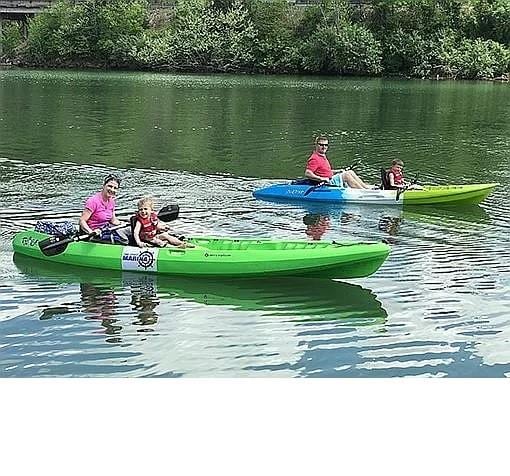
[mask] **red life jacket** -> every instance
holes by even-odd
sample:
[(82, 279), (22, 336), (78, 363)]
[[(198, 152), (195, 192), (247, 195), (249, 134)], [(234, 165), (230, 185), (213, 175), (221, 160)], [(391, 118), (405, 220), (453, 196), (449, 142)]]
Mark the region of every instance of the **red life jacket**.
[(397, 186), (403, 186), (404, 184), (404, 177), (401, 171), (396, 170), (392, 168), (390, 168), (389, 173), (392, 173), (394, 178), (394, 184)]
[(157, 226), (159, 222), (156, 212), (152, 212), (148, 218), (142, 218), (137, 212), (136, 217), (137, 221), (141, 224), (140, 239), (144, 241), (152, 240), (157, 233)]

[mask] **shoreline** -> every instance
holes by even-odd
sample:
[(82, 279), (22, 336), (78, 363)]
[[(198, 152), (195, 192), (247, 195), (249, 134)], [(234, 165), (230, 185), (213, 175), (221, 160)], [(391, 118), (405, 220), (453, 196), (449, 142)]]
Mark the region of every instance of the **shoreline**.
[(237, 71), (222, 71), (217, 69), (199, 68), (194, 69), (185, 67), (181, 68), (164, 68), (160, 67), (148, 68), (139, 68), (126, 66), (102, 65), (87, 62), (79, 63), (68, 62), (64, 64), (60, 63), (48, 64), (43, 65), (34, 63), (25, 63), (18, 60), (5, 59), (0, 61), (0, 69), (35, 69), (90, 70), (144, 72), (178, 74), (207, 74), (230, 75), (248, 75), (279, 76), (283, 75), (292, 76), (335, 77), (339, 78), (360, 77), (374, 79), (422, 80), (437, 81), (482, 81), (506, 83), (510, 82), (510, 72), (495, 78), (486, 78), (470, 79), (450, 77), (442, 77), (438, 75), (433, 77), (416, 77), (398, 74), (373, 76), (369, 75), (351, 75), (319, 74), (288, 72), (269, 72), (245, 71), (241, 70)]

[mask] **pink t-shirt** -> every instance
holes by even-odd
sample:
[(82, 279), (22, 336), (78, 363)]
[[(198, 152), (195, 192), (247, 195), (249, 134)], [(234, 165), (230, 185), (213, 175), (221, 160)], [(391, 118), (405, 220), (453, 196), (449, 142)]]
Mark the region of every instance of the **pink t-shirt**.
[(100, 192), (88, 198), (85, 203), (85, 208), (92, 212), (87, 224), (92, 229), (101, 228), (111, 221), (115, 208), (115, 200), (112, 198), (106, 202), (103, 200), (101, 192)]
[(308, 169), (318, 176), (330, 178), (334, 175), (330, 164), (326, 156), (322, 156), (315, 151), (312, 154), (308, 160), (306, 167)]

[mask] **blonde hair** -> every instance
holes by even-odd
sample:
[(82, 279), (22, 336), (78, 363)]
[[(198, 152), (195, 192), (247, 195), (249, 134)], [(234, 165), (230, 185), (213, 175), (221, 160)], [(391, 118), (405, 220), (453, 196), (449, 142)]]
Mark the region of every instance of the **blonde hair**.
[(394, 159), (392, 162), (392, 166), (397, 165), (401, 166), (402, 168), (404, 165), (404, 164), (402, 160), (398, 159)]
[(154, 209), (154, 200), (153, 198), (149, 196), (144, 196), (146, 197), (142, 197), (137, 203), (137, 207), (140, 208), (144, 205), (146, 205), (150, 206), (151, 209)]

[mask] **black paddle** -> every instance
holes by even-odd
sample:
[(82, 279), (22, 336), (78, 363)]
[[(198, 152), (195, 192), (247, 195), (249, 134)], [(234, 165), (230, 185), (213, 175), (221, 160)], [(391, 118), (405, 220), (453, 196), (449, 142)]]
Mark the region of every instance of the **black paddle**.
[[(46, 256), (54, 256), (63, 253), (66, 249), (69, 244), (73, 242), (83, 241), (91, 238), (96, 234), (92, 233), (88, 233), (67, 238), (56, 236), (51, 236), (39, 242), (39, 247), (42, 253)], [(115, 230), (129, 226), (129, 223), (124, 223), (108, 229), (111, 231)]]
[[(323, 186), (326, 185), (330, 187), (339, 187), (336, 185), (331, 185), (326, 182), (320, 182), (319, 184), (311, 186), (310, 188), (306, 190), (302, 197), (304, 197), (310, 194), (310, 193)], [(345, 169), (342, 171), (353, 170), (358, 166), (360, 165), (361, 161), (362, 160), (357, 160), (357, 161), (353, 163)]]
[[(69, 244), (75, 242), (88, 240), (94, 236), (94, 233), (89, 233), (66, 238), (65, 237), (51, 236), (39, 242), (39, 247), (42, 253), (46, 256), (54, 256), (63, 253)], [(161, 221), (168, 222), (172, 221), (178, 218), (179, 212), (179, 206), (176, 204), (172, 204), (164, 207), (158, 212), (158, 217)], [(124, 223), (108, 229), (112, 231), (130, 226), (130, 223)]]
[(403, 187), (398, 189), (397, 192), (396, 197), (396, 201), (398, 201), (399, 200), (401, 195), (406, 191), (413, 185), (417, 183), (418, 178), (418, 174), (415, 174), (414, 178), (413, 178), (409, 184)]

